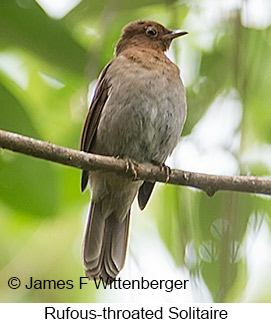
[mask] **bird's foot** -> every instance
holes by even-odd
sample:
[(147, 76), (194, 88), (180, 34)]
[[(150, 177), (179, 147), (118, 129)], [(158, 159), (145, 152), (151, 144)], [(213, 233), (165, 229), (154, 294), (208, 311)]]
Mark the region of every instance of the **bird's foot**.
[(127, 158), (125, 160), (126, 168), (126, 172), (131, 172), (133, 176), (133, 179), (134, 181), (137, 180), (138, 175), (137, 174), (137, 170), (136, 172), (135, 166), (139, 167), (138, 166), (138, 165), (134, 160)]
[(170, 180), (171, 168), (163, 163), (163, 164), (160, 165), (161, 172), (162, 171), (164, 171), (166, 176), (165, 184), (166, 182), (166, 185), (169, 181)]

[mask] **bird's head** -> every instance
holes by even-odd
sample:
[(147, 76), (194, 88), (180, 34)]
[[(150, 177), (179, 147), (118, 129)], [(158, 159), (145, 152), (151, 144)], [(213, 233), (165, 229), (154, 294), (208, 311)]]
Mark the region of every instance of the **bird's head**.
[(137, 46), (149, 48), (165, 52), (169, 47), (173, 39), (187, 34), (187, 32), (182, 30), (170, 30), (166, 28), (160, 24), (152, 21), (136, 21), (130, 23), (123, 28), (122, 31), (121, 37), (117, 44), (115, 51), (117, 56), (123, 50), (133, 46)]

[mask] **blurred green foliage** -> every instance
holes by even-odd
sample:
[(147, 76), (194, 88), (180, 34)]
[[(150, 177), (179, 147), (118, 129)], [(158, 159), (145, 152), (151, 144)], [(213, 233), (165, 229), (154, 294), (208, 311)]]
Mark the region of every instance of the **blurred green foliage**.
[[(154, 19), (172, 28), (181, 27), (187, 16), (200, 10), (199, 1), (149, 0), (128, 1), (118, 0), (83, 0), (61, 19), (53, 19), (33, 0), (8, 0), (0, 3), (0, 128), (69, 147), (78, 148), (81, 128), (87, 109), (87, 86), (96, 78), (103, 67), (113, 56), (113, 51), (121, 29), (128, 22), (138, 19)], [(18, 276), (26, 281), (30, 274), (38, 279), (50, 277), (57, 279), (76, 279), (83, 274), (80, 258), (82, 231), (81, 217), (87, 212), (88, 194), (81, 195), (79, 188), (80, 174), (78, 170), (63, 167), (6, 151), (0, 150), (0, 302), (87, 302), (96, 300), (96, 294), (93, 288), (83, 290), (23, 291), (9, 291), (6, 281), (11, 276)], [(201, 192), (187, 188), (166, 186), (155, 193), (149, 212), (153, 213), (161, 237), (177, 266), (186, 267), (193, 277), (201, 277), (208, 288), (214, 301), (240, 301), (247, 282), (246, 258), (238, 252), (245, 238), (249, 221), (252, 215), (262, 218), (267, 215), (270, 227), (270, 200), (257, 196), (233, 193), (218, 193), (211, 199)], [(200, 48), (192, 31), (186, 40), (187, 48), (197, 53), (199, 68), (192, 84), (187, 87), (188, 107), (188, 117), (183, 134), (188, 136), (218, 95), (229, 91), (233, 88), (238, 92), (243, 108), (242, 120), (240, 125), (241, 149), (236, 155), (241, 173), (265, 176), (270, 176), (270, 168), (265, 161), (242, 162), (242, 154), (255, 145), (266, 145), (271, 143), (270, 119), (271, 49), (271, 27), (260, 30), (243, 25), (238, 10), (232, 15), (225, 16), (213, 32), (214, 40), (209, 50)], [(269, 284), (262, 292), (265, 297), (254, 295), (254, 301), (271, 301)], [(173, 50), (177, 60), (180, 50), (176, 45)]]

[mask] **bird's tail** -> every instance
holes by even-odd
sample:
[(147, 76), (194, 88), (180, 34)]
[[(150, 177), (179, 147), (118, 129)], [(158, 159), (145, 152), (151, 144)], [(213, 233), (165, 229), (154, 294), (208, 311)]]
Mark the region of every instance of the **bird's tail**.
[(112, 213), (108, 218), (104, 219), (101, 209), (102, 202), (93, 202), (92, 201), (83, 244), (83, 260), (85, 272), (89, 280), (102, 278), (104, 282), (111, 283), (123, 267), (125, 259), (127, 246), (128, 235), (130, 216), (130, 209), (123, 222), (119, 223), (117, 219)]

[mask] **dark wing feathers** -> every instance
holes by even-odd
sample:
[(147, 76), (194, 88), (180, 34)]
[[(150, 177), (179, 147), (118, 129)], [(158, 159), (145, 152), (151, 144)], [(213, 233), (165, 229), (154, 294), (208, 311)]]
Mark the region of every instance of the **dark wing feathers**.
[(138, 195), (138, 203), (141, 210), (143, 210), (145, 207), (150, 197), (154, 187), (155, 183), (144, 181), (139, 190)]
[[(85, 121), (81, 137), (80, 150), (87, 152), (91, 152), (93, 140), (96, 133), (102, 111), (105, 104), (108, 98), (110, 86), (106, 77), (106, 73), (111, 64), (111, 60), (105, 67), (101, 73), (99, 78), (92, 102), (89, 109), (87, 117)], [(156, 183), (144, 182), (139, 190), (138, 197), (138, 201), (140, 209), (143, 210), (145, 207), (150, 197), (155, 184)], [(88, 172), (83, 170), (81, 180), (81, 191), (84, 191), (87, 185), (88, 179)]]
[[(109, 86), (108, 81), (106, 78), (106, 72), (111, 64), (111, 62), (106, 65), (106, 66), (100, 75), (91, 105), (90, 106), (87, 117), (85, 121), (81, 137), (80, 150), (87, 152), (91, 152), (91, 147), (99, 122), (102, 110), (107, 100), (109, 91)], [(81, 180), (81, 191), (84, 191), (87, 185), (88, 179), (88, 172), (83, 170)]]

